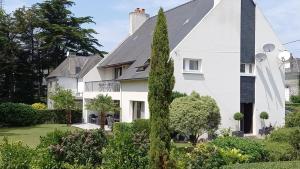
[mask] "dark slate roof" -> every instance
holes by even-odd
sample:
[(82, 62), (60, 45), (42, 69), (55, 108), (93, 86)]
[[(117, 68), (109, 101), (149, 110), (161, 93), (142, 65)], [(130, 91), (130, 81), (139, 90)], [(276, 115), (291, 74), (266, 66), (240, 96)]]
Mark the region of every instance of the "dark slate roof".
[[(95, 66), (102, 60), (102, 57), (97, 55), (93, 56), (88, 56), (90, 57), (82, 56), (70, 56), (63, 61), (55, 70), (53, 70), (47, 78), (64, 77), (79, 78), (83, 78), (84, 74), (85, 75)], [(76, 67), (80, 68), (79, 72), (76, 72)]]
[[(119, 65), (126, 63), (132, 63), (131, 65), (123, 74), (118, 80), (139, 79), (143, 79), (148, 77), (149, 69), (148, 67), (145, 71), (139, 72), (136, 71), (138, 67), (142, 66), (150, 57), (151, 53), (151, 49), (152, 37), (157, 18), (157, 15), (148, 19), (134, 34), (130, 36), (99, 65), (103, 68)], [(169, 35), (169, 43), (171, 52), (203, 18), (214, 6), (214, 0), (194, 0), (167, 11), (165, 13), (167, 20)]]

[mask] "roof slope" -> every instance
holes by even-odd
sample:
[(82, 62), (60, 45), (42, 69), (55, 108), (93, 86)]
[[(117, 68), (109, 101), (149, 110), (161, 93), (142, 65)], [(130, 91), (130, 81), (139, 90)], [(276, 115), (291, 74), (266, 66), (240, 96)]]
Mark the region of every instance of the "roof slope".
[[(71, 56), (67, 58), (54, 70), (53, 70), (47, 78), (62, 77), (79, 78), (83, 78), (84, 74), (85, 75), (95, 66), (102, 60), (102, 57), (97, 55), (93, 55), (95, 56), (88, 56), (90, 57), (82, 56)], [(78, 72), (76, 72), (76, 67), (80, 68)]]
[[(117, 65), (124, 63), (128, 63), (133, 62), (133, 63), (123, 74), (119, 79), (120, 80), (133, 79), (148, 78), (149, 68), (142, 72), (136, 72), (136, 67), (142, 66), (150, 57), (151, 53), (151, 49), (152, 37), (157, 19), (157, 15), (147, 20), (134, 34), (130, 36), (114, 51), (99, 65), (102, 67), (107, 67)], [(169, 42), (170, 50), (173, 50), (186, 36), (203, 18), (214, 6), (214, 0), (194, 0), (187, 3), (172, 9), (165, 12), (167, 19), (169, 38)]]

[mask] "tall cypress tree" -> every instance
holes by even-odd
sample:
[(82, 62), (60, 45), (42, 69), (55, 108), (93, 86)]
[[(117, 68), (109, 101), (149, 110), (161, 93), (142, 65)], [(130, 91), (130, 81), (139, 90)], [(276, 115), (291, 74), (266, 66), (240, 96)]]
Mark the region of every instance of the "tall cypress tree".
[(150, 169), (163, 169), (168, 168), (169, 164), (170, 137), (169, 128), (169, 106), (171, 102), (172, 98), (172, 92), (174, 85), (174, 77), (173, 75), (174, 67), (172, 59), (169, 58), (169, 52), (170, 54), (169, 45), (167, 23), (166, 18), (164, 14), (162, 7), (158, 12), (157, 22), (153, 37), (151, 58), (150, 61), (151, 61), (150, 65), (151, 67), (148, 82), (149, 89), (148, 98), (150, 113), (151, 132), (150, 135)]

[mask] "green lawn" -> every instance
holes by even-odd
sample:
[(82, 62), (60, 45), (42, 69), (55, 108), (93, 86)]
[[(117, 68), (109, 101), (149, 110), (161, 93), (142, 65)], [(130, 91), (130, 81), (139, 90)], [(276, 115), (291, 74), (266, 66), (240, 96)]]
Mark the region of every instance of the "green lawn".
[(0, 142), (2, 142), (3, 138), (6, 137), (7, 137), (10, 142), (18, 141), (22, 141), (25, 144), (31, 147), (36, 147), (39, 143), (40, 136), (44, 136), (48, 133), (53, 131), (56, 129), (58, 129), (64, 131), (68, 131), (66, 130), (73, 131), (79, 129), (77, 128), (71, 127), (67, 127), (67, 125), (65, 124), (42, 124), (44, 125), (40, 125), (28, 127), (6, 128), (0, 128)]
[(300, 167), (300, 161), (291, 161), (287, 162), (275, 162), (257, 163), (243, 164), (228, 166), (226, 166), (222, 169), (299, 169)]

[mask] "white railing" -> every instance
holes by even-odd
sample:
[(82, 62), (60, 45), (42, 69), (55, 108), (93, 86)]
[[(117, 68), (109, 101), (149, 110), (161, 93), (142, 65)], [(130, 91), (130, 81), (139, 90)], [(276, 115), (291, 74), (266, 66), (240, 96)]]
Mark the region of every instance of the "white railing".
[(120, 92), (120, 82), (116, 81), (95, 81), (93, 82), (85, 82), (85, 91), (88, 92)]

